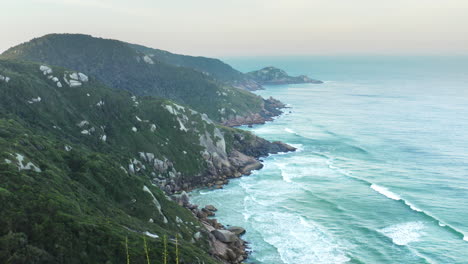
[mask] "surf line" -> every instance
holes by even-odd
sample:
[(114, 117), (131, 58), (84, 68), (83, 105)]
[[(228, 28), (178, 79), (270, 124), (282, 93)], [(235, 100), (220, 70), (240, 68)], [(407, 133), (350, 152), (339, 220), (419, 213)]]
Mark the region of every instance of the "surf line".
[(440, 227), (444, 228), (454, 234), (461, 238), (463, 240), (468, 242), (468, 239), (466, 235), (461, 231), (460, 231), (453, 227), (447, 224), (441, 223), (443, 222), (434, 216), (418, 208), (408, 201), (404, 199), (399, 195), (393, 192), (392, 192), (385, 187), (375, 184), (371, 183), (367, 183), (370, 184), (370, 188), (379, 193), (385, 196), (390, 199), (401, 202), (411, 209), (412, 210), (423, 215), (424, 217), (428, 218), (433, 221), (437, 222)]

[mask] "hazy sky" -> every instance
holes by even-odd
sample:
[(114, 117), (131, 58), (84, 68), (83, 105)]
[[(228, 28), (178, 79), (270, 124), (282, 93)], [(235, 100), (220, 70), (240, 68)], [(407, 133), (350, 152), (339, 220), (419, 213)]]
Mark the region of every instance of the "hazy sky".
[(21, 42), (50, 33), (83, 33), (101, 37), (118, 39), (186, 54), (216, 56), (255, 55), (328, 54), (468, 54), (468, 0), (0, 0), (0, 52)]

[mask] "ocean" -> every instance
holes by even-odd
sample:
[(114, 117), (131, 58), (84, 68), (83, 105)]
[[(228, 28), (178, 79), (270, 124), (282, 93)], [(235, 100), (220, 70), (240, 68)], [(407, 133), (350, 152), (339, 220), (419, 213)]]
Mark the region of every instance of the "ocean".
[(305, 84), (270, 86), (256, 94), (266, 97), (273, 96), (289, 106), (280, 117), (269, 123), (245, 129), (269, 140), (280, 140), (299, 148), (295, 153), (272, 155), (264, 158), (264, 168), (248, 176), (233, 180), (221, 190), (202, 189), (191, 192), (191, 202), (201, 205), (212, 204), (218, 208), (216, 217), (222, 224), (243, 226), (247, 231), (243, 238), (250, 243), (251, 253), (247, 263), (281, 264), (316, 263), (445, 263), (449, 264), (468, 263), (468, 57), (412, 56), (305, 56), (301, 57), (261, 57), (225, 58), (226, 62), (244, 72), (272, 65), (283, 69), (292, 75), (306, 74), (313, 78), (324, 80), (324, 84)]

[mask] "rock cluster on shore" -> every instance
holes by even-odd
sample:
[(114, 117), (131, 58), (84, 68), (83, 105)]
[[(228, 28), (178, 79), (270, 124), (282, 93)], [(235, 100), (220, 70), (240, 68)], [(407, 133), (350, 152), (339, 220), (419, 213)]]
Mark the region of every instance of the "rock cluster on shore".
[[(197, 217), (202, 225), (205, 227), (204, 236), (208, 237), (208, 239), (210, 246), (210, 253), (211, 255), (224, 263), (231, 263), (236, 264), (241, 263), (247, 256), (247, 246), (245, 241), (239, 237), (245, 233), (245, 229), (238, 227), (231, 227), (227, 228), (220, 223), (215, 219), (210, 217), (215, 216), (216, 208), (212, 205), (208, 205), (203, 208), (199, 209), (198, 205), (191, 204), (187, 193), (184, 190), (182, 193), (171, 197), (175, 202), (191, 211), (193, 215)], [(201, 232), (194, 235), (194, 239), (198, 240), (202, 236)]]
[[(222, 188), (223, 185), (228, 183), (230, 178), (236, 178), (244, 175), (248, 175), (254, 170), (261, 169), (264, 165), (257, 159), (263, 156), (274, 153), (294, 151), (295, 148), (284, 143), (280, 142), (270, 142), (261, 138), (251, 135), (252, 139), (241, 133), (235, 133), (233, 136), (233, 148), (226, 156), (227, 160), (208, 160), (215, 162), (208, 163), (214, 166), (209, 169), (207, 174), (202, 177), (193, 177), (200, 182), (187, 182), (182, 185), (171, 186), (170, 190), (185, 190), (178, 194), (168, 193), (175, 202), (191, 211), (193, 215), (197, 217), (203, 225), (205, 227), (211, 248), (210, 253), (215, 257), (225, 263), (241, 263), (247, 256), (247, 246), (245, 241), (239, 237), (246, 232), (244, 228), (232, 226), (227, 228), (213, 218), (217, 209), (212, 205), (208, 205), (201, 209), (196, 205), (190, 203), (186, 190), (190, 190), (196, 187), (207, 187)], [(211, 157), (221, 157), (227, 153), (221, 153), (214, 155), (211, 152)], [(181, 181), (174, 181), (174, 183), (181, 183)], [(169, 188), (163, 188), (165, 191)]]

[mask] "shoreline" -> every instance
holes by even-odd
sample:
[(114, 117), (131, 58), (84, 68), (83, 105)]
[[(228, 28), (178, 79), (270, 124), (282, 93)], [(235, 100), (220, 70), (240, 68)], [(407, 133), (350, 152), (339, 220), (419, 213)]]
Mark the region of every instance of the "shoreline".
[[(269, 153), (254, 158), (260, 163), (261, 166), (252, 168), (248, 170), (244, 173), (237, 177), (228, 178), (226, 181), (219, 185), (210, 185), (197, 187), (185, 192), (178, 197), (176, 196), (175, 201), (191, 211), (199, 220), (204, 226), (209, 233), (211, 249), (209, 253), (214, 257), (222, 262), (227, 264), (234, 263), (239, 264), (246, 260), (251, 253), (251, 251), (246, 240), (242, 239), (242, 235), (248, 231), (239, 226), (224, 225), (215, 218), (217, 209), (212, 205), (207, 205), (199, 210), (199, 205), (190, 203), (190, 199), (189, 194), (194, 191), (205, 188), (209, 191), (223, 188), (223, 186), (229, 184), (229, 179), (235, 179), (251, 175), (252, 171), (257, 171), (263, 169), (263, 160), (260, 159), (272, 155), (297, 151), (295, 147), (294, 149), (289, 151)], [(259, 125), (263, 125), (267, 122), (273, 122), (275, 118), (284, 114), (283, 109), (288, 109), (284, 103), (280, 110), (280, 114), (271, 117), (270, 119), (260, 123), (247, 124), (243, 124), (235, 127), (246, 126), (250, 127), (255, 124)], [(217, 235), (217, 232), (223, 232), (223, 235)], [(180, 201), (184, 201), (182, 205)], [(222, 242), (224, 241), (232, 241), (230, 242)], [(234, 234), (235, 239), (232, 238)], [(226, 237), (232, 237), (229, 239)]]

